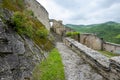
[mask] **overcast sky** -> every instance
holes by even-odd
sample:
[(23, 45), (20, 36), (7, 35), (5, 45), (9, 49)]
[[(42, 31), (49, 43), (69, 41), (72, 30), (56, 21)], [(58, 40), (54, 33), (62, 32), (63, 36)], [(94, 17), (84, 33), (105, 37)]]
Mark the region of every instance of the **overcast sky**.
[(64, 25), (65, 24), (92, 24), (101, 23), (109, 21), (113, 21), (120, 22), (120, 0), (38, 0), (47, 10), (49, 13), (49, 17), (53, 19), (62, 20), (63, 20)]

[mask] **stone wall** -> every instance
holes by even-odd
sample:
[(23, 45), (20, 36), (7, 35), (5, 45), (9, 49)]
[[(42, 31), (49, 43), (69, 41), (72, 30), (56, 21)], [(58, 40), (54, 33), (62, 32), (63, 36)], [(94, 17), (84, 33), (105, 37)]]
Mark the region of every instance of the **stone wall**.
[(50, 30), (49, 16), (49, 15), (45, 8), (39, 3), (35, 0), (25, 0), (26, 4), (26, 7), (34, 12), (34, 14), (38, 19), (39, 21), (43, 23), (48, 30)]
[(90, 33), (86, 34), (88, 33), (84, 34), (80, 34), (80, 41), (79, 42), (85, 45), (90, 48), (94, 49), (95, 50), (102, 50), (114, 53), (120, 54), (120, 45), (119, 44), (109, 43), (111, 42), (106, 42), (101, 39), (94, 34), (88, 34)]
[[(95, 50), (105, 50), (106, 51), (115, 53), (120, 54), (120, 45), (118, 44), (117, 44), (106, 42), (102, 39), (97, 36), (97, 35), (89, 33), (83, 33), (85, 34), (76, 35), (73, 37), (74, 39), (83, 44), (90, 48), (94, 49)], [(52, 27), (54, 32), (60, 35), (63, 35), (61, 34), (65, 35), (66, 32), (74, 32), (74, 30), (70, 28), (66, 27), (64, 29), (64, 25), (60, 22), (52, 19), (51, 22), (53, 22), (53, 23)]]
[(103, 47), (104, 50), (107, 51), (115, 53), (120, 54), (120, 45), (112, 43), (106, 42), (104, 42)]
[(80, 57), (81, 57), (93, 67), (104, 77), (107, 79), (105, 80), (119, 80), (120, 78), (120, 56), (118, 57), (114, 57), (109, 59), (100, 53), (96, 51), (91, 49), (92, 48), (89, 48), (84, 45), (83, 45), (80, 43), (74, 40), (69, 38), (65, 38), (64, 41), (65, 45), (66, 45), (76, 52)]
[(52, 19), (49, 21), (53, 23), (52, 25), (52, 29), (55, 33), (59, 35), (63, 35), (65, 30), (64, 25), (63, 25), (61, 20), (57, 20), (59, 21)]
[[(83, 44), (90, 48), (91, 48), (95, 50), (102, 50), (115, 53), (120, 54), (120, 45), (118, 44), (116, 44), (108, 42), (105, 41), (94, 34), (88, 33), (83, 33), (85, 34), (81, 34), (74, 37), (74, 39)], [(65, 30), (67, 31), (65, 32), (70, 31), (74, 31), (69, 29), (69, 28)]]
[(95, 50), (102, 50), (102, 47), (103, 41), (95, 35), (93, 34), (89, 34), (85, 33), (87, 34), (80, 34), (80, 43), (81, 43)]
[[(73, 37), (74, 39), (83, 44), (95, 50), (102, 50), (103, 48), (103, 40), (98, 37), (94, 34), (88, 33), (83, 33), (85, 34), (76, 35)], [(73, 32), (75, 31), (70, 28), (66, 27), (65, 30), (65, 32)]]

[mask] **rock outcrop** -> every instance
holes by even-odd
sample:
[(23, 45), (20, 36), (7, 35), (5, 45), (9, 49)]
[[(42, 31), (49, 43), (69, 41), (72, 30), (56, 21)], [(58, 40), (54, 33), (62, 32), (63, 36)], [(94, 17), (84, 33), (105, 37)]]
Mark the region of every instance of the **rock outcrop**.
[(29, 78), (30, 80), (32, 73), (33, 69), (37, 63), (41, 61), (42, 58), (43, 60), (43, 56), (41, 55), (42, 51), (33, 41), (28, 38), (19, 35), (15, 32), (8, 26), (3, 23), (1, 19), (0, 20), (0, 80), (25, 80), (23, 79)]
[[(12, 26), (9, 26), (7, 21), (10, 20), (11, 15), (12, 17), (12, 12), (6, 9), (0, 8), (0, 15), (1, 13), (0, 18), (0, 80), (32, 80), (32, 72), (35, 66), (43, 59), (44, 59), (44, 54), (40, 54), (43, 53), (42, 49), (35, 44), (34, 41), (33, 41), (29, 38), (25, 36), (22, 36), (15, 32), (12, 28)], [(43, 15), (46, 16), (47, 18), (47, 15)], [(41, 13), (40, 15), (42, 15)]]

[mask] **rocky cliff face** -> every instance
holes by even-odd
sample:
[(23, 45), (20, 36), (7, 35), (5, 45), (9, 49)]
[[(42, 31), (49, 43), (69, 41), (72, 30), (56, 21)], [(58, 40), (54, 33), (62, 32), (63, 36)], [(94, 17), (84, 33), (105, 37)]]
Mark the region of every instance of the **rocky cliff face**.
[(19, 35), (10, 28), (10, 26), (5, 25), (0, 18), (0, 80), (22, 80), (27, 79), (29, 80), (31, 75), (32, 75), (33, 68), (35, 67), (36, 63), (40, 62), (43, 58), (42, 54), (41, 56), (42, 51), (33, 41), (28, 38)]
[(45, 8), (39, 3), (35, 0), (25, 0), (26, 4), (26, 7), (34, 12), (35, 15), (38, 19), (39, 20), (45, 25), (48, 30), (50, 30), (49, 16), (49, 15)]
[[(40, 47), (37, 46), (30, 38), (23, 36), (20, 35), (15, 32), (12, 28), (13, 27), (6, 24), (7, 22), (5, 21), (8, 21), (12, 15), (12, 12), (8, 11), (10, 10), (0, 8), (0, 14), (2, 14), (2, 18), (0, 18), (0, 80), (32, 80), (32, 72), (36, 64), (40, 62), (43, 58), (44, 60), (44, 55), (40, 53), (44, 53), (43, 52)], [(47, 22), (45, 24), (43, 21), (44, 25), (49, 25), (48, 20), (48, 16), (47, 14), (49, 13), (45, 12), (48, 13), (42, 18), (47, 18), (47, 20), (45, 19), (43, 20)], [(44, 15), (41, 13), (39, 13), (39, 15)], [(35, 0), (31, 0), (33, 1)]]

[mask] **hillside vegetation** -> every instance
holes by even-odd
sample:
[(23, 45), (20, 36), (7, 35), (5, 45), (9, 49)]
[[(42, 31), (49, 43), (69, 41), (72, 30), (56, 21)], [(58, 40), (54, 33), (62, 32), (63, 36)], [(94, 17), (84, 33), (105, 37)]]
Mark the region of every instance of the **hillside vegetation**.
[[(3, 21), (7, 24), (9, 22), (11, 27), (20, 35), (24, 35), (30, 38), (40, 47), (45, 50), (51, 50), (53, 47), (52, 40), (51, 42), (48, 38), (49, 33), (48, 35), (49, 32), (41, 22), (34, 16), (34, 12), (30, 11), (32, 10), (27, 10), (25, 7), (25, 5), (24, 0), (3, 0), (2, 4), (0, 4), (0, 8), (1, 7), (10, 11), (13, 13), (10, 21)], [(0, 18), (4, 19), (3, 17), (4, 13), (2, 14), (1, 12), (0, 14)]]
[(102, 38), (107, 41), (110, 42), (120, 44), (120, 23), (118, 23), (110, 21), (110, 22), (103, 23), (99, 24), (87, 25), (76, 25), (68, 24), (64, 26), (69, 27), (73, 29), (74, 30), (78, 31), (82, 33), (93, 33), (97, 34), (100, 38)]
[(25, 6), (24, 1), (25, 0), (3, 0), (1, 6), (4, 8), (6, 8), (12, 11), (23, 11), (25, 8), (24, 4)]

